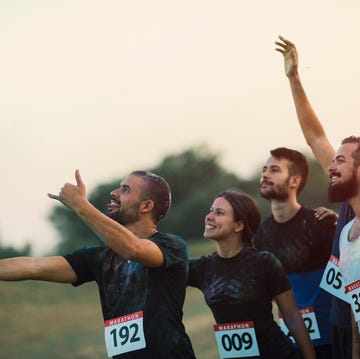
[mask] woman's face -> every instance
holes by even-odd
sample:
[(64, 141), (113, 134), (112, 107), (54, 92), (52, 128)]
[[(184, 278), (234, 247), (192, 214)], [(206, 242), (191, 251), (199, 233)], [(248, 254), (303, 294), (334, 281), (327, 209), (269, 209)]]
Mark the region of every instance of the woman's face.
[(216, 198), (211, 207), (209, 214), (205, 218), (205, 224), (204, 237), (215, 240), (221, 240), (225, 239), (230, 236), (239, 235), (243, 227), (242, 222), (234, 222), (233, 209), (229, 202), (223, 197)]

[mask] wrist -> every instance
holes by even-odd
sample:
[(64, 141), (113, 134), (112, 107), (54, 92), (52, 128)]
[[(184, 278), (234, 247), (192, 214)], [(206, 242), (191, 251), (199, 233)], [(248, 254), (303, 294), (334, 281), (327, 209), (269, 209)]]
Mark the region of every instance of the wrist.
[(297, 71), (293, 71), (289, 74), (287, 74), (288, 79), (291, 81), (296, 81), (300, 82), (300, 79), (298, 71), (296, 70)]
[(86, 199), (88, 198), (82, 198), (82, 199), (73, 204), (72, 209), (77, 215), (81, 217), (85, 215), (89, 210), (92, 206), (88, 200)]

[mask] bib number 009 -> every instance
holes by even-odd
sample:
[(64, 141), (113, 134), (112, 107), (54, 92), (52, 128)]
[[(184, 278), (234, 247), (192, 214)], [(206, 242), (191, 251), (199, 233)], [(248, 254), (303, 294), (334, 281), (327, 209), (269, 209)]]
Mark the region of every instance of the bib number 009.
[(220, 324), (214, 326), (216, 340), (220, 356), (220, 358), (234, 358), (254, 356), (259, 355), (259, 353), (253, 322), (240, 322), (238, 323)]
[(141, 349), (146, 347), (146, 345), (143, 328), (143, 312), (137, 312), (131, 314), (109, 320), (105, 321), (105, 341), (108, 354), (109, 357), (136, 350)]
[(242, 349), (247, 350), (251, 349), (251, 348), (253, 344), (253, 340), (251, 336), (248, 332), (245, 332), (241, 334), (241, 335), (237, 333), (233, 333), (231, 336), (227, 334), (223, 334), (221, 337), (221, 344), (225, 351), (233, 351), (231, 350), (241, 351)]

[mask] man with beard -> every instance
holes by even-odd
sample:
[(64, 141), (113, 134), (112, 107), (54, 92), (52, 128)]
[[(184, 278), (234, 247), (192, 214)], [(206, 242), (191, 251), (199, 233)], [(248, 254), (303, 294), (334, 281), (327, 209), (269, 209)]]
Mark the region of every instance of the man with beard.
[(309, 170), (307, 161), (304, 155), (297, 151), (282, 147), (270, 151), (271, 156), (266, 162), (262, 169), (260, 193), (262, 197), (270, 201), (272, 215), (263, 222), (255, 235), (254, 242), (256, 248), (273, 253), (280, 261), (287, 272), (290, 283), (295, 295), (296, 302), (306, 324), (315, 349), (317, 359), (328, 359), (331, 355), (331, 326), (329, 320), (331, 304), (331, 295), (319, 287), (331, 250), (333, 237), (335, 229), (335, 216), (331, 216), (327, 212), (327, 217), (320, 220), (315, 210), (306, 208), (299, 203), (297, 198), (304, 187), (307, 179)]
[(164, 179), (150, 172), (140, 171), (132, 172), (121, 184), (119, 188), (111, 192), (111, 202), (108, 206), (109, 216), (105, 215), (92, 206), (87, 199), (85, 186), (77, 169), (75, 173), (76, 185), (65, 183), (59, 195), (49, 194), (50, 198), (59, 200), (71, 209), (100, 236), (105, 245), (91, 248), (87, 247), (67, 255), (42, 258), (31, 258), (23, 257), (0, 260), (0, 280), (19, 280), (32, 279), (73, 284), (77, 286), (90, 281), (97, 281), (105, 324), (105, 341), (108, 355), (120, 359), (185, 358), (194, 359), (195, 355), (182, 323), (182, 314), (188, 270), (187, 248), (183, 239), (178, 236), (157, 232), (157, 224), (164, 217), (170, 206), (171, 196), (170, 188)]
[[(353, 337), (359, 344), (360, 314), (360, 235), (360, 137), (350, 136), (343, 140), (340, 147), (336, 153), (333, 163), (328, 168), (330, 183), (328, 189), (328, 197), (331, 202), (339, 202), (348, 201), (355, 213), (355, 218), (345, 225), (340, 235), (339, 244), (340, 257), (339, 266), (345, 282), (347, 292), (352, 306)], [(359, 350), (356, 354), (360, 354)]]
[[(283, 55), (285, 72), (289, 82), (298, 120), (307, 143), (310, 147), (314, 155), (326, 174), (328, 174), (328, 169), (335, 157), (335, 149), (331, 144), (324, 129), (315, 112), (307, 96), (302, 84), (298, 70), (299, 65), (298, 54), (296, 47), (293, 43), (281, 36), (279, 36), (280, 41), (276, 41), (277, 50)], [(351, 309), (348, 303), (348, 299), (344, 294), (344, 285), (342, 277), (337, 264), (339, 260), (339, 242), (340, 234), (344, 226), (353, 219), (354, 213), (352, 208), (347, 201), (341, 203), (333, 244), (331, 257), (327, 266), (326, 272), (330, 273), (331, 270), (336, 276), (336, 281), (329, 283), (326, 280), (323, 287), (332, 294), (331, 319), (332, 327), (333, 349), (333, 359), (348, 359), (355, 358), (359, 353), (359, 341), (352, 342)], [(334, 175), (333, 185), (342, 183)]]

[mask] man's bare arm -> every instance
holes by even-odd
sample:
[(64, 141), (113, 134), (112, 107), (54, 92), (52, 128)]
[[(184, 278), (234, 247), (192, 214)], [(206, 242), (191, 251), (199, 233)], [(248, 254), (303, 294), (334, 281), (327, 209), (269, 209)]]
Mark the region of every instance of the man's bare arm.
[(38, 280), (63, 283), (74, 283), (77, 279), (77, 275), (64, 257), (60, 256), (53, 256), (51, 257), (38, 258), (26, 257), (18, 257), (0, 260), (0, 280), (9, 281), (32, 280)]
[(284, 58), (285, 73), (288, 77), (294, 102), (299, 123), (306, 141), (312, 150), (314, 155), (325, 172), (327, 174), (327, 168), (331, 163), (335, 155), (335, 151), (333, 147), (330, 143), (323, 127), (315, 113), (309, 101), (302, 85), (298, 71), (298, 54), (295, 45), (280, 35), (280, 41), (275, 42), (277, 46), (276, 50), (283, 54)]

